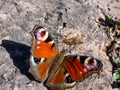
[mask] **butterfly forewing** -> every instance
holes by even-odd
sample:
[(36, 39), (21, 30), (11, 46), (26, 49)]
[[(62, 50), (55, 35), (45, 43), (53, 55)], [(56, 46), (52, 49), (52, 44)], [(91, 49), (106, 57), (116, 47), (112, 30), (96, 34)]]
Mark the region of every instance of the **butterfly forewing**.
[(31, 54), (36, 57), (38, 58), (42, 58), (40, 57), (45, 58), (50, 58), (56, 55), (57, 54), (57, 50), (55, 45), (54, 42), (53, 38), (51, 36), (43, 27), (36, 25), (33, 29), (31, 33), (33, 40), (31, 51)]
[(57, 52), (56, 45), (55, 47), (54, 41), (50, 34), (42, 27), (38, 25), (36, 25), (31, 32), (32, 38), (33, 40), (31, 50), (30, 62), (30, 68), (29, 70), (35, 78), (37, 80), (41, 82), (41, 81), (45, 81), (48, 76), (48, 73), (51, 66), (54, 61), (54, 57), (56, 56)]

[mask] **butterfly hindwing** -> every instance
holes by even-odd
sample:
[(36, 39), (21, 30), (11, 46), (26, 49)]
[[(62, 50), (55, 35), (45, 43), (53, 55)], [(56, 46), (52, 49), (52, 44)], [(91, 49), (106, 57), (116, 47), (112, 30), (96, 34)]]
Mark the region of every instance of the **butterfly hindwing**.
[(46, 83), (48, 87), (52, 88), (54, 90), (65, 90), (63, 89), (74, 87), (77, 82), (82, 81), (86, 78), (94, 73), (99, 73), (100, 69), (102, 68), (102, 64), (99, 60), (92, 58), (91, 58), (87, 56), (65, 56), (63, 61), (64, 62), (60, 64), (62, 65), (58, 65), (62, 67), (60, 67), (56, 70), (57, 71), (53, 73), (52, 76), (48, 77), (47, 83)]

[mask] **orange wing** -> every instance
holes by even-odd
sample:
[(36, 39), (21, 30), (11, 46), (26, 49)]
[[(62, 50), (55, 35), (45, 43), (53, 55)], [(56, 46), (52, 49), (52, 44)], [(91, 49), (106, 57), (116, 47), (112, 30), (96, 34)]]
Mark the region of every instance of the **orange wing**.
[(29, 60), (30, 62), (30, 67), (29, 72), (32, 73), (32, 74), (35, 78), (36, 80), (41, 81), (45, 81), (48, 76), (48, 73), (51, 66), (54, 61), (54, 59), (57, 53), (57, 49), (56, 48), (53, 40), (51, 36), (43, 27), (36, 25), (31, 32), (32, 37), (33, 41), (31, 49), (31, 55)]
[(34, 50), (33, 48), (33, 54), (35, 57), (42, 58), (40, 57), (46, 58), (50, 58), (56, 55), (57, 52), (55, 51), (57, 51), (56, 48), (57, 47), (54, 47), (52, 43), (47, 43), (43, 41), (39, 41), (37, 39), (34, 43), (34, 48), (33, 46)]
[(56, 55), (57, 51), (57, 50), (54, 43), (53, 38), (51, 36), (43, 27), (36, 25), (33, 29), (31, 33), (33, 38), (33, 42), (31, 50), (32, 55), (38, 58), (50, 58)]
[(99, 61), (95, 59), (93, 59), (89, 57), (83, 56), (79, 57), (75, 56), (66, 56), (64, 59), (64, 61), (56, 71), (57, 72), (55, 72), (49, 77), (48, 78), (46, 85), (52, 89), (55, 90), (63, 90), (67, 88), (71, 88), (71, 87), (75, 86), (76, 82), (81, 81), (82, 81), (86, 78), (94, 73), (98, 73), (101, 69), (102, 67), (102, 63)]

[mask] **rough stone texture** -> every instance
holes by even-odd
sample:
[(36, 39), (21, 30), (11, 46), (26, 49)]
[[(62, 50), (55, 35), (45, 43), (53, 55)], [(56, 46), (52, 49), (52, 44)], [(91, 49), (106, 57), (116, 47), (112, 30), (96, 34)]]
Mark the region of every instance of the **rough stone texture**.
[[(113, 82), (115, 81), (112, 77), (112, 66), (106, 54), (105, 49), (106, 45), (109, 40), (105, 33), (103, 29), (98, 27), (97, 23), (95, 22), (98, 18), (103, 17), (102, 13), (101, 12), (103, 11), (111, 16), (115, 16), (120, 19), (120, 1), (118, 0), (108, 0), (104, 1), (100, 0), (1, 0), (0, 3), (0, 45), (1, 43), (0, 50), (0, 90), (47, 90), (45, 86), (42, 83), (36, 82), (30, 73), (28, 73), (29, 64), (28, 59), (29, 59), (30, 51), (29, 53), (31, 42), (31, 36), (29, 33), (36, 24), (39, 24), (47, 28), (48, 32), (50, 32), (53, 36), (58, 46), (59, 50), (65, 49), (66, 51), (66, 55), (70, 54), (73, 55), (86, 55), (94, 57), (98, 59), (100, 59), (103, 64), (103, 71), (98, 75), (93, 75), (87, 79), (83, 82), (78, 83), (74, 88), (70, 89), (71, 90), (113, 90), (115, 86)], [(66, 43), (62, 43), (65, 38), (70, 38), (72, 37), (77, 39), (81, 39), (82, 43), (80, 43), (73, 45), (67, 45)], [(83, 35), (84, 37), (80, 36)]]

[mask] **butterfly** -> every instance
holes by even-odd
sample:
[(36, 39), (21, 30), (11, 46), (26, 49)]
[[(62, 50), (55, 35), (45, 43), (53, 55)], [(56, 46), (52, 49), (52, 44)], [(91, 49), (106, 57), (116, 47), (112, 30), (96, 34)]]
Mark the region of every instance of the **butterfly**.
[(59, 52), (51, 35), (46, 30), (46, 29), (39, 25), (35, 25), (32, 31), (30, 32), (32, 36), (32, 44), (30, 52), (31, 52), (30, 59), (29, 58), (30, 63), (30, 67), (29, 71), (35, 78), (37, 80), (41, 82), (44, 82), (46, 86), (52, 90), (65, 90), (65, 89), (74, 87), (77, 83), (82, 81), (89, 76), (95, 73), (99, 73), (103, 65), (100, 61), (94, 58), (92, 58), (88, 56), (81, 56), (69, 55), (65, 56), (64, 53), (64, 51)]

